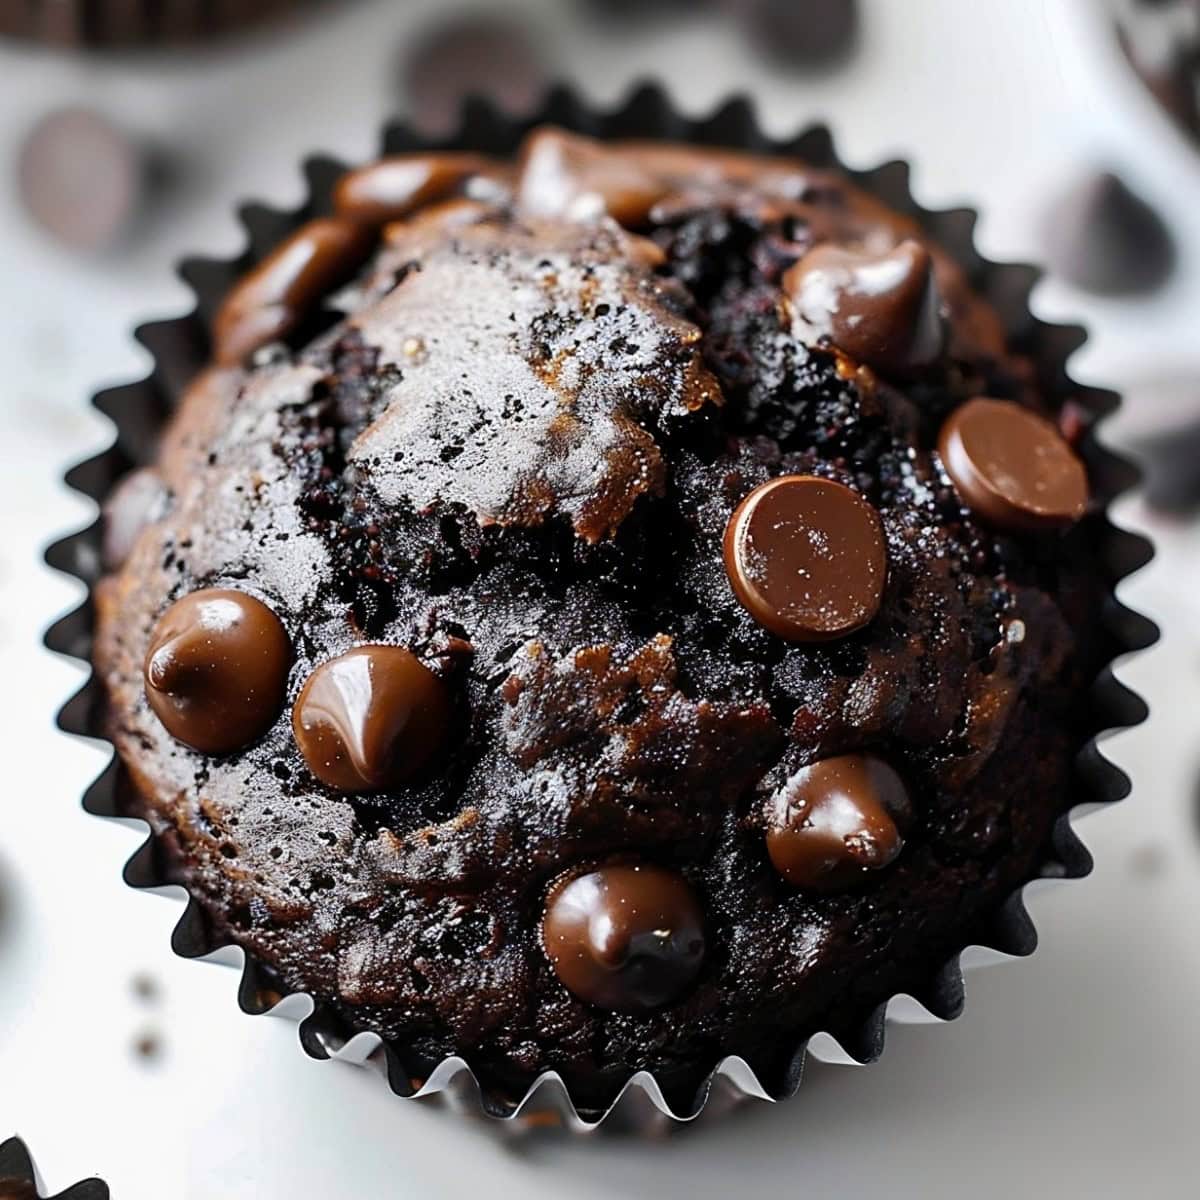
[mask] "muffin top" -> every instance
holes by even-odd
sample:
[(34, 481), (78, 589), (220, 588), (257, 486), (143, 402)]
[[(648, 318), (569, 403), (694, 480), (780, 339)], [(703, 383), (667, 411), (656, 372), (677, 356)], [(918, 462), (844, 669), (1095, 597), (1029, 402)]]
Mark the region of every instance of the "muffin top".
[(199, 900), (217, 936), (240, 943), (281, 982), (392, 1042), (416, 1079), (447, 1054), (462, 1054), (485, 1083), (515, 1097), (543, 1070), (558, 1069), (584, 1105), (609, 1100), (635, 1069), (651, 1069), (668, 1095), (690, 1095), (724, 1055), (742, 1054), (768, 1086), (784, 1077), (802, 1040), (822, 1028), (847, 1038), (895, 991), (926, 994), (947, 957), (988, 934), (1001, 903), (1047, 859), (1052, 823), (1070, 804), (1072, 758), (1086, 739), (1080, 693), (1099, 667), (1090, 634), (1104, 586), (1086, 546), (1087, 474), (993, 311), (942, 247), (838, 173), (790, 160), (648, 141), (601, 144), (550, 127), (533, 131), (511, 165), (468, 154), (398, 156), (349, 173), (334, 190), (334, 214), (305, 224), (233, 288), (213, 323), (214, 364), (186, 392), (153, 464), (128, 477), (106, 505), (106, 574), (97, 591), (96, 663), (108, 693), (108, 725), (168, 872)]

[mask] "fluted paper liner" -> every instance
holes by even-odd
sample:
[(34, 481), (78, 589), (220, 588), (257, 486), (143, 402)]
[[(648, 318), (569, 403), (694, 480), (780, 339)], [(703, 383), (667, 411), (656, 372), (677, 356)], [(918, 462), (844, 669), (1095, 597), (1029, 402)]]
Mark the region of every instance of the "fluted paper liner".
[[(894, 208), (913, 217), (960, 262), (976, 288), (994, 304), (1005, 322), (1013, 348), (1032, 359), (1048, 404), (1076, 406), (1086, 427), (1079, 446), (1102, 510), (1085, 522), (1109, 593), (1098, 618), (1104, 662), (1150, 645), (1158, 632), (1151, 622), (1119, 603), (1111, 589), (1152, 557), (1148, 541), (1112, 526), (1105, 511), (1113, 499), (1137, 481), (1135, 468), (1097, 443), (1095, 426), (1119, 404), (1113, 393), (1075, 384), (1066, 371), (1067, 360), (1086, 338), (1081, 327), (1048, 325), (1030, 314), (1027, 297), (1039, 274), (1032, 266), (989, 263), (975, 250), (972, 238), (976, 214), (967, 208), (931, 212), (915, 203), (908, 189), (908, 164), (896, 160), (862, 172), (839, 162), (828, 129), (815, 125), (792, 139), (774, 140), (760, 132), (750, 102), (737, 97), (700, 120), (679, 115), (661, 90), (645, 86), (614, 111), (596, 111), (566, 89), (555, 90), (538, 113), (516, 120), (479, 101), (467, 102), (458, 136), (433, 143), (397, 123), (384, 129), (381, 149), (384, 154), (446, 148), (510, 157), (529, 128), (547, 121), (592, 136), (658, 138), (802, 158), (813, 165), (837, 168)], [(403, 1097), (435, 1096), (454, 1109), (504, 1120), (509, 1129), (559, 1125), (578, 1131), (604, 1129), (662, 1130), (751, 1097), (774, 1102), (792, 1094), (800, 1083), (807, 1043), (797, 1045), (775, 1088), (767, 1088), (741, 1058), (718, 1061), (689, 1105), (673, 1108), (646, 1071), (632, 1076), (614, 1103), (602, 1110), (578, 1109), (558, 1075), (541, 1075), (522, 1097), (483, 1088), (462, 1058), (418, 1064), (406, 1047), (355, 1030), (326, 1006), (286, 989), (271, 968), (235, 950), (243, 970), (238, 1002), (246, 1013), (273, 1013), (298, 1019), (300, 1040), (312, 1058), (348, 1058), (381, 1066), (394, 1093)], [(227, 288), (302, 220), (329, 212), (332, 185), (348, 166), (325, 156), (305, 162), (309, 199), (290, 213), (250, 204), (240, 211), (249, 244), (236, 260), (188, 259), (180, 269), (196, 296), (196, 308), (185, 316), (140, 326), (135, 335), (155, 358), (148, 378), (98, 393), (93, 403), (117, 425), (114, 444), (66, 473), (67, 484), (99, 502), (126, 471), (152, 460), (158, 434), (184, 387), (209, 358), (209, 322)], [(1139, 724), (1148, 713), (1143, 701), (1115, 678), (1107, 666), (1086, 697), (1089, 738), (1077, 754), (1073, 795), (1058, 819), (1038, 878), (1077, 878), (1090, 872), (1091, 858), (1072, 828), (1067, 808), (1119, 800), (1129, 791), (1128, 778), (1102, 755), (1098, 743), (1103, 733)], [(1036, 933), (1018, 888), (996, 911), (981, 943), (1009, 955), (1028, 955), (1036, 945)], [(100, 575), (101, 520), (48, 548), (47, 562), (91, 586)], [(106, 818), (136, 815), (134, 788), (116, 755), (83, 797), (86, 810)], [(953, 1019), (963, 1008), (963, 980), (958, 953), (932, 975), (914, 997), (937, 1018)], [(94, 674), (58, 715), (64, 731), (103, 739), (104, 692)], [(49, 648), (90, 663), (94, 611), (91, 596), (45, 635)], [(221, 951), (202, 908), (191, 899), (173, 933), (172, 946), (183, 957), (201, 957)], [(879, 1058), (884, 1044), (886, 1001), (854, 1033), (839, 1037), (844, 1050), (861, 1063)], [(128, 860), (124, 878), (134, 887), (156, 887), (168, 882), (159, 871), (152, 837)]]
[[(0, 1187), (10, 1184), (24, 1185), (36, 1196), (42, 1196), (36, 1169), (25, 1143), (18, 1137), (14, 1136), (0, 1143)], [(45, 1200), (110, 1200), (110, 1191), (106, 1184), (98, 1178), (89, 1178), (73, 1185)]]

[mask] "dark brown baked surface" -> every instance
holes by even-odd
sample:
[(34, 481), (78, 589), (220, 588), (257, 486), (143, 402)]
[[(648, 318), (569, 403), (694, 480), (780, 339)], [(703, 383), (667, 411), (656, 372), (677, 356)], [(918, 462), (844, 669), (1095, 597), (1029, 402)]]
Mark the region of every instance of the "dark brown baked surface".
[[(488, 1082), (518, 1092), (542, 1070), (558, 1069), (582, 1098), (605, 1099), (636, 1069), (653, 1069), (668, 1089), (694, 1087), (724, 1055), (741, 1054), (770, 1082), (808, 1033), (848, 1033), (896, 990), (922, 992), (945, 959), (985, 932), (999, 905), (1045, 861), (1053, 821), (1070, 805), (1073, 757), (1086, 739), (1084, 692), (1099, 667), (1089, 640), (1105, 585), (1088, 557), (1074, 475), (1039, 509), (1035, 476), (982, 459), (960, 410), (979, 396), (1005, 401), (1017, 414), (1004, 452), (1072, 457), (1041, 411), (1029, 364), (1007, 350), (1000, 322), (938, 246), (836, 174), (795, 162), (640, 143), (600, 145), (541, 130), (516, 165), (418, 159), (342, 188), (339, 218), (383, 231), (376, 249), (340, 227), (313, 229), (296, 244), (330, 254), (303, 280), (260, 274), (230, 299), (218, 323), (217, 364), (190, 388), (164, 438), (157, 467), (109, 502), (113, 568), (97, 589), (96, 662), (109, 696), (109, 728), (173, 877), (187, 886), (216, 926), (280, 975), (428, 1064), (457, 1052)], [(201, 754), (171, 734), (147, 701), (143, 671), (169, 605), (204, 588), (246, 593), (276, 614), (293, 647), (284, 703), (265, 734), (231, 753)], [(887, 562), (832, 625), (798, 610), (773, 621), (770, 564), (725, 543), (732, 516), (756, 487), (783, 476), (815, 477), (840, 488), (791, 487), (779, 502), (874, 510), (863, 535)], [(360, 646), (403, 647), (358, 761), (316, 774), (304, 756), (329, 738), (292, 707), (314, 671)], [(592, 872), (603, 884), (646, 891), (689, 935), (640, 952), (647, 973), (617, 984), (588, 958), (555, 957), (588, 933), (559, 902), (597, 903), (569, 884)], [(437, 690), (413, 772), (387, 775), (402, 738), (386, 707), (409, 686)], [(859, 840), (819, 815), (835, 786), (884, 789), (858, 806)], [(855, 578), (859, 542), (825, 582)], [(962, 460), (949, 475), (937, 447), (951, 435)], [(336, 790), (321, 779), (363, 778), (363, 790)]]

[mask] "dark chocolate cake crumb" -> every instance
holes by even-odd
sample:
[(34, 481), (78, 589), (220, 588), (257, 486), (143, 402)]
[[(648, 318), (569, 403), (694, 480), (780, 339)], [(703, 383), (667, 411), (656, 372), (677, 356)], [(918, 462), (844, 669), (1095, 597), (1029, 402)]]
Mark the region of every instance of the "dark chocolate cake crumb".
[[(724, 1055), (743, 1055), (770, 1086), (806, 1035), (853, 1030), (893, 992), (918, 989), (947, 957), (984, 934), (998, 907), (1045, 859), (1090, 719), (1080, 698), (1104, 658), (1093, 620), (1106, 586), (1090, 549), (1086, 475), (1071, 443), (1079, 431), (1046, 411), (1030, 363), (1008, 348), (1000, 321), (938, 244), (835, 173), (790, 160), (644, 142), (601, 144), (541, 129), (513, 164), (422, 156), (390, 159), (341, 189), (336, 219), (380, 239), (374, 252), (347, 234), (321, 277), (352, 277), (336, 296), (341, 317), (312, 324), (321, 292), (295, 263), (238, 289), (218, 364), (193, 384), (163, 439), (149, 520), (136, 519), (97, 595), (97, 666), (108, 692), (108, 724), (171, 875), (202, 904), (216, 936), (243, 945), (285, 990), (306, 990), (355, 1027), (394, 1041), (417, 1076), (448, 1054), (462, 1054), (486, 1084), (517, 1094), (543, 1070), (559, 1070), (582, 1104), (604, 1104), (636, 1070), (652, 1070), (668, 1095), (690, 1094)], [(998, 459), (980, 450), (980, 423), (1002, 434)], [(188, 653), (160, 663), (163, 629)], [(213, 592), (244, 597), (229, 607), (202, 603)], [(245, 638), (247, 611), (271, 637)]]

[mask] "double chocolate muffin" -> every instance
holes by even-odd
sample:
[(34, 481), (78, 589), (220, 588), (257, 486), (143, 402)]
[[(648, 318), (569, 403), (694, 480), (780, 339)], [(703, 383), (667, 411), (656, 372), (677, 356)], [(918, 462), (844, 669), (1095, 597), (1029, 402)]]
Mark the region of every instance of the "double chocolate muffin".
[(152, 466), (131, 477), (106, 504), (106, 576), (97, 587), (95, 661), (107, 696), (106, 719), (167, 876), (187, 887), (218, 939), (237, 942), (287, 990), (306, 990), (353, 1029), (380, 1033), (419, 1081), (446, 1055), (462, 1054), (488, 1089), (516, 1098), (541, 1071), (560, 1071), (581, 1106), (602, 1107), (638, 1069), (652, 1071), (669, 1098), (692, 1096), (722, 1057), (741, 1054), (769, 1087), (781, 1084), (807, 1036), (828, 1029), (852, 1046), (864, 1021), (898, 990), (928, 997), (947, 958), (990, 933), (1001, 905), (1049, 859), (1053, 823), (1073, 803), (1072, 762), (1093, 731), (1084, 693), (1105, 660), (1095, 630), (1107, 586), (1091, 550), (1088, 474), (998, 318), (942, 247), (836, 172), (792, 160), (653, 142), (597, 142), (543, 127), (510, 165), (466, 153), (396, 156), (347, 174), (334, 191), (333, 213), (303, 225), (234, 288), (213, 320), (213, 364), (185, 394)]

